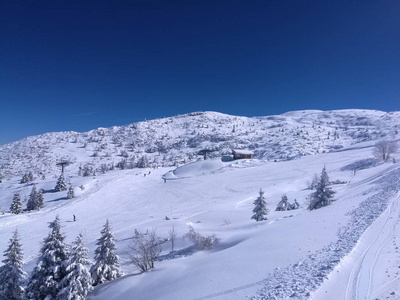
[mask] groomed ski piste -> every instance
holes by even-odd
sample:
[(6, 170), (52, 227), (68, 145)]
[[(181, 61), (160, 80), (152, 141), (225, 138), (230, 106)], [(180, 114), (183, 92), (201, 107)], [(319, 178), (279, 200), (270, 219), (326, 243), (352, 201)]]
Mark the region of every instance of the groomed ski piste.
[[(382, 163), (371, 163), (373, 143), (368, 142), (335, 152), (303, 157), (290, 161), (272, 162), (255, 160), (242, 160), (223, 162), (219, 159), (194, 162), (177, 168), (117, 170), (91, 177), (76, 177), (66, 171), (67, 180), (75, 187), (76, 198), (68, 200), (65, 192), (52, 192), (59, 174), (24, 184), (19, 183), (20, 178), (15, 177), (0, 184), (0, 204), (4, 214), (0, 215), (0, 250), (4, 251), (13, 231), (18, 228), (24, 253), (25, 269), (29, 273), (35, 265), (42, 241), (49, 231), (48, 224), (58, 213), (69, 244), (79, 233), (83, 232), (92, 260), (96, 241), (107, 218), (115, 235), (124, 276), (114, 281), (97, 286), (88, 299), (317, 299), (400, 299), (400, 221), (399, 216), (400, 164), (390, 162)], [(141, 274), (129, 261), (129, 245), (136, 229), (143, 232), (153, 228), (164, 241), (162, 254), (152, 270)], [(313, 211), (307, 211), (307, 198), (312, 192), (308, 187), (314, 175), (319, 174), (325, 165), (335, 194), (335, 201), (329, 206)], [(40, 211), (12, 216), (8, 211), (14, 193), (20, 193), (22, 199), (29, 194), (33, 185), (44, 190), (45, 207)], [(218, 243), (210, 250), (195, 252), (189, 240), (180, 238), (188, 231), (188, 224), (203, 235), (215, 235)], [(270, 212), (266, 221), (256, 222), (251, 219), (254, 201), (260, 189), (264, 190)], [(289, 211), (274, 211), (283, 194), (288, 196), (290, 203), (296, 199), (302, 207)], [(179, 237), (172, 254), (168, 233), (174, 225)]]

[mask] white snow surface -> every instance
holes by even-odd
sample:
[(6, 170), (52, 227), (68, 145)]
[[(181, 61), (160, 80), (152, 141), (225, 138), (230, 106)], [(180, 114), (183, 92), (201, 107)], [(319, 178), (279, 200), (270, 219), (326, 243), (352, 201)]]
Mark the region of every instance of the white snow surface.
[(216, 171), (221, 170), (225, 166), (221, 159), (212, 159), (208, 160), (202, 160), (184, 165), (175, 169), (175, 170), (170, 171), (163, 176), (163, 178), (168, 179), (173, 179), (193, 177), (209, 174)]
[(350, 110), (316, 111), (317, 110), (289, 112), (281, 115), (260, 117), (249, 117), (233, 116), (215, 112), (199, 112), (183, 115), (134, 123), (128, 125), (94, 129), (88, 132), (56, 132), (33, 136), (5, 145), (0, 145), (0, 172), (4, 177), (21, 176), (28, 170), (36, 173), (58, 173), (57, 162), (64, 158), (72, 163), (68, 168), (71, 175), (78, 175), (78, 168), (89, 164), (99, 172), (101, 165), (114, 166), (125, 160), (128, 166), (136, 166), (142, 157), (147, 157), (149, 167), (177, 166), (196, 161), (201, 150), (211, 150), (208, 156), (218, 158), (232, 153), (232, 149), (254, 151), (254, 158), (262, 160), (286, 160), (303, 156), (336, 151), (361, 142), (383, 139), (400, 139), (400, 112), (386, 112), (371, 110), (348, 109)]
[[(400, 299), (400, 221), (399, 217), (400, 163), (381, 163), (371, 158), (374, 140), (361, 142), (353, 140), (338, 151), (304, 156), (298, 159), (277, 161), (259, 159), (224, 162), (219, 159), (201, 160), (176, 167), (169, 167), (117, 170), (88, 177), (78, 177), (73, 166), (66, 168), (66, 179), (74, 186), (76, 198), (67, 201), (65, 192), (53, 192), (59, 172), (56, 167), (46, 174), (46, 179), (37, 178), (32, 182), (19, 184), (23, 164), (16, 161), (13, 168), (0, 184), (0, 205), (4, 213), (0, 217), (0, 251), (4, 251), (14, 230), (18, 228), (24, 253), (25, 269), (29, 273), (35, 265), (42, 241), (49, 231), (48, 224), (58, 213), (69, 244), (80, 232), (84, 234), (91, 259), (106, 218), (110, 221), (115, 236), (124, 276), (114, 281), (97, 286), (88, 299), (281, 299)], [(141, 274), (129, 262), (129, 245), (136, 229), (143, 232), (155, 227), (158, 235), (164, 240), (163, 250), (153, 270)], [(325, 165), (335, 193), (335, 201), (329, 206), (313, 211), (308, 211), (306, 201), (312, 191), (307, 188), (315, 173), (319, 174)], [(39, 211), (16, 216), (8, 212), (14, 193), (20, 193), (22, 199), (29, 194), (33, 185), (44, 190), (45, 207)], [(332, 112), (309, 111), (288, 113), (275, 118), (296, 118), (296, 123), (312, 124), (324, 113), (337, 118), (345, 113), (359, 116), (387, 118), (389, 114), (380, 111)], [(218, 241), (213, 249), (205, 251), (195, 251), (190, 242), (181, 238), (188, 230), (189, 223), (202, 235), (215, 235)], [(262, 188), (270, 210), (267, 221), (257, 222), (251, 219), (254, 200)], [(274, 210), (284, 193), (292, 203), (296, 198), (301, 209), (281, 212)], [(65, 146), (59, 151), (70, 151), (71, 156), (84, 160), (86, 156), (79, 154), (86, 149)], [(172, 253), (168, 233), (174, 224), (179, 235)], [(14, 157), (23, 157), (14, 147)], [(393, 123), (379, 128), (394, 128)], [(213, 117), (226, 118), (213, 112)]]

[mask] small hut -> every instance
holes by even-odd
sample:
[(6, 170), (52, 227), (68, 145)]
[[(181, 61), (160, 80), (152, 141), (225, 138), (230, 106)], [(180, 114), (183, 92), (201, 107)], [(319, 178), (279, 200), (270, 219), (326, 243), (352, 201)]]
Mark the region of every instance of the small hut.
[(238, 159), (252, 159), (254, 155), (254, 153), (253, 152), (249, 150), (245, 150), (233, 149), (232, 151), (233, 157), (235, 160)]

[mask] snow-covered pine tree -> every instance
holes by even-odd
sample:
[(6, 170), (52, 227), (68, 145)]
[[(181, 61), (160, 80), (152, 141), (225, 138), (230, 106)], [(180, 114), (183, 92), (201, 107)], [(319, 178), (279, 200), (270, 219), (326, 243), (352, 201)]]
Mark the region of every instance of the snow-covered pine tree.
[(27, 202), (27, 209), (28, 211), (37, 210), (38, 208), (37, 193), (36, 188), (37, 187), (33, 186)]
[(19, 214), (23, 213), (22, 204), (20, 196), (18, 193), (14, 194), (14, 195), (12, 203), (10, 207), (10, 212), (13, 214)]
[(279, 202), (277, 206), (276, 211), (283, 211), (290, 210), (290, 205), (288, 201), (288, 197), (285, 195), (283, 195), (280, 202)]
[(66, 274), (66, 268), (68, 257), (68, 248), (64, 241), (65, 237), (61, 232), (60, 218), (57, 215), (54, 221), (49, 223), (49, 227), (51, 230), (48, 236), (44, 239), (39, 258), (36, 266), (33, 270), (29, 279), (26, 289), (26, 298), (38, 300), (41, 299), (56, 299), (56, 296), (61, 289), (59, 284)]
[(113, 234), (109, 223), (108, 218), (101, 232), (101, 236), (96, 244), (98, 246), (95, 252), (95, 264), (92, 266), (90, 271), (93, 279), (93, 285), (97, 285), (109, 281), (113, 280), (123, 275), (119, 267), (119, 257), (116, 252), (116, 247)]
[(86, 299), (88, 293), (93, 290), (92, 283), (93, 281), (90, 273), (87, 269), (88, 266), (90, 266), (90, 262), (88, 258), (88, 248), (84, 247), (83, 234), (79, 234), (74, 243), (66, 269), (67, 273), (61, 281), (59, 285), (61, 288), (57, 296), (57, 300), (69, 300), (73, 299), (80, 300)]
[(85, 177), (92, 176), (93, 174), (93, 167), (90, 165), (88, 164), (84, 166), (83, 169), (83, 176)]
[(310, 210), (317, 209), (331, 204), (333, 197), (334, 193), (335, 193), (329, 186), (329, 178), (327, 174), (325, 166), (324, 167), (321, 173), (320, 179), (316, 187), (316, 191), (310, 195), (310, 202), (308, 208)]
[(17, 230), (15, 230), (13, 236), (10, 240), (10, 243), (8, 247), (4, 252), (5, 259), (2, 262), (5, 264), (0, 267), (0, 299), (15, 300), (20, 300), (24, 299), (23, 281), (26, 274), (23, 269), (23, 255), (20, 243), (19, 235)]
[(28, 182), (29, 182), (29, 174), (27, 173), (25, 173), (20, 181), (21, 184)]
[(143, 155), (139, 160), (137, 164), (137, 167), (140, 168), (147, 168), (148, 166), (148, 159), (146, 155)]
[(40, 188), (37, 194), (37, 209), (43, 208), (44, 204), (43, 190), (41, 189)]
[(310, 189), (313, 190), (315, 189), (319, 181), (319, 178), (317, 174), (314, 174), (313, 178), (310, 185)]
[(255, 207), (253, 210), (254, 215), (253, 213), (252, 219), (256, 219), (254, 220), (259, 221), (267, 220), (267, 217), (266, 217), (269, 211), (267, 207), (267, 204), (264, 196), (263, 195), (264, 193), (261, 188), (259, 192), (259, 196), (254, 202)]
[(58, 179), (57, 183), (55, 187), (55, 190), (56, 192), (63, 191), (67, 190), (67, 184), (64, 177), (63, 172)]
[(67, 194), (67, 198), (70, 199), (75, 198), (73, 186), (71, 185), (70, 184)]

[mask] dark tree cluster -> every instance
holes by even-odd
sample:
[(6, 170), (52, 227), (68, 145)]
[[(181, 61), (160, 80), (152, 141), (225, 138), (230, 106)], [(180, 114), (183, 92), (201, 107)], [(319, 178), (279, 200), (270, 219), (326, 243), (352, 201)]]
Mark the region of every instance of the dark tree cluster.
[(44, 201), (43, 192), (41, 189), (38, 191), (37, 191), (35, 186), (33, 186), (27, 203), (27, 210), (29, 211), (38, 210), (44, 206)]
[(70, 247), (65, 242), (65, 236), (61, 231), (61, 224), (58, 215), (54, 221), (49, 223), (50, 232), (43, 242), (37, 263), (27, 280), (23, 267), (23, 256), (18, 231), (15, 231), (4, 254), (5, 258), (0, 269), (0, 299), (15, 300), (31, 299), (40, 300), (46, 300), (55, 299), (59, 300), (86, 299), (89, 292), (93, 290), (93, 286), (115, 279), (123, 275), (119, 267), (119, 258), (117, 254), (113, 235), (108, 220), (97, 243), (98, 247), (95, 252), (95, 264), (90, 268), (92, 264), (88, 258), (88, 248), (85, 248), (83, 234), (79, 235)]
[(29, 182), (34, 180), (34, 177), (32, 172), (27, 172), (29, 173), (25, 173), (20, 181), (21, 184)]

